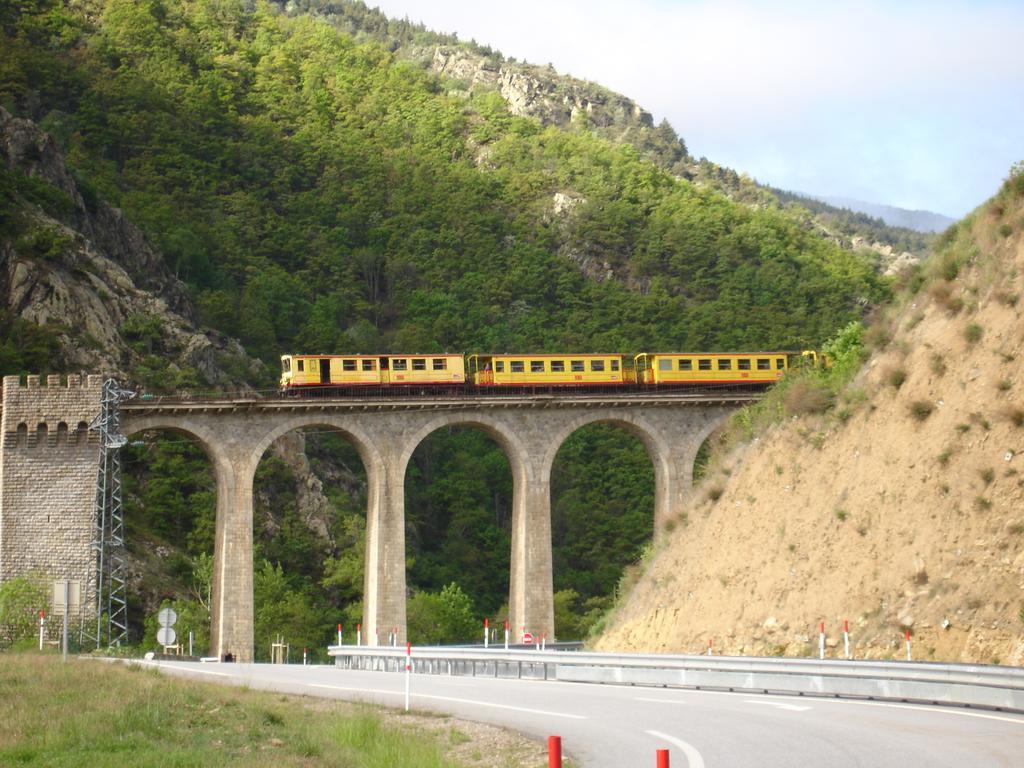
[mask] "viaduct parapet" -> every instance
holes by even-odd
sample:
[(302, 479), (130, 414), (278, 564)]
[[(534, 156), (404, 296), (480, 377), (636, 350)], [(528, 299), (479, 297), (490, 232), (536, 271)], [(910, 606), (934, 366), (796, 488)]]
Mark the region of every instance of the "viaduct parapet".
[[(693, 466), (700, 444), (735, 408), (759, 397), (755, 394), (627, 394), (608, 395), (334, 399), (137, 399), (121, 405), (121, 427), (126, 436), (152, 430), (167, 430), (187, 435), (201, 445), (213, 465), (217, 496), (211, 616), (211, 654), (232, 654), (239, 661), (253, 660), (253, 486), (256, 469), (267, 448), (279, 437), (303, 428), (329, 428), (343, 433), (359, 451), (367, 473), (368, 491), (363, 625), (365, 642), (383, 641), (394, 626), (404, 643), (406, 623), (405, 479), (407, 466), (418, 445), (435, 430), (450, 426), (477, 427), (489, 435), (506, 451), (513, 478), (512, 544), (509, 603), (511, 630), (518, 641), (523, 630), (554, 638), (550, 495), (551, 471), (558, 449), (573, 432), (591, 423), (615, 423), (639, 438), (650, 456), (655, 474), (654, 530), (660, 530), (683, 509), (691, 492)], [(95, 562), (91, 547), (99, 444), (87, 427), (100, 408), (102, 377), (90, 376), (85, 379), (49, 377), (44, 387), (37, 376), (22, 384), (17, 377), (4, 377), (0, 471), (0, 580), (31, 572), (87, 582)]]
[(49, 581), (63, 579), (80, 582), (83, 604), (88, 605), (86, 591), (96, 563), (91, 545), (94, 534), (94, 510), (99, 441), (87, 428), (99, 409), (102, 380), (101, 376), (71, 376), (28, 377), (24, 382), (16, 376), (3, 377), (2, 412), (0, 416), (0, 582), (24, 574)]

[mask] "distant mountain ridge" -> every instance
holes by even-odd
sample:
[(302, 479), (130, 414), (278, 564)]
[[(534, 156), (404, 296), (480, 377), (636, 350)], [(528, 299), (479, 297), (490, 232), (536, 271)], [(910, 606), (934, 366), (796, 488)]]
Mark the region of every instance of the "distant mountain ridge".
[(807, 195), (829, 205), (865, 214), (881, 220), (890, 226), (907, 228), (924, 233), (937, 233), (943, 231), (957, 220), (942, 214), (924, 210), (913, 210), (838, 196)]

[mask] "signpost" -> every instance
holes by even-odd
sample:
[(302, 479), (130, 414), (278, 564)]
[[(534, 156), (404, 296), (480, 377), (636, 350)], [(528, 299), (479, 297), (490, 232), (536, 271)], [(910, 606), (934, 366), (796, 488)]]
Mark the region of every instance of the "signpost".
[(172, 608), (166, 607), (159, 611), (158, 616), (158, 620), (159, 628), (157, 632), (157, 640), (164, 648), (164, 652), (168, 653), (171, 647), (176, 647), (177, 634), (173, 627), (177, 619), (177, 614)]

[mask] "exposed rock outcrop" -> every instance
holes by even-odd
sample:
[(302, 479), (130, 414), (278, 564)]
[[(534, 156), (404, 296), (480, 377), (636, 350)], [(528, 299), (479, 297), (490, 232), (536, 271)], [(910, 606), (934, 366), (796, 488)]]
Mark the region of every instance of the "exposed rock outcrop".
[(53, 139), (31, 121), (14, 118), (0, 107), (0, 158), (8, 168), (45, 182), (70, 201), (59, 214), (25, 202), (18, 213), (28, 221), (29, 238), (0, 241), (0, 305), (24, 319), (61, 328), (62, 359), (57, 366), (68, 370), (101, 371), (124, 377), (150, 354), (171, 359), (170, 374), (193, 368), (208, 385), (239, 385), (223, 366), (226, 360), (235, 369), (262, 365), (247, 358), (239, 343), (212, 331), (201, 332), (195, 328), (195, 312), (184, 285), (169, 272), (160, 253), (120, 211), (99, 200), (87, 203)]

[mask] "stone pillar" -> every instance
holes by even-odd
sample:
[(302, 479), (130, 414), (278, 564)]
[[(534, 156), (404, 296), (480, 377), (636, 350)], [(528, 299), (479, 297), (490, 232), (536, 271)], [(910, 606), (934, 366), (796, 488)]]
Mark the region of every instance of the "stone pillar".
[(221, 458), (214, 461), (217, 486), (217, 502), (211, 609), (211, 653), (222, 658), (229, 652), (238, 662), (252, 662), (254, 658), (253, 557), (253, 482), (256, 468), (246, 461), (232, 461)]
[(524, 457), (509, 455), (513, 476), (513, 501), (509, 616), (511, 636), (517, 642), (521, 642), (524, 629), (538, 639), (542, 636), (554, 641), (553, 580), (551, 538), (550, 485), (551, 462), (545, 457), (544, 451), (538, 450)]
[(397, 450), (385, 452), (382, 460), (367, 465), (368, 496), (363, 607), (363, 643), (367, 645), (387, 645), (390, 632), (397, 628), (399, 644), (404, 643), (406, 638), (406, 572), (404, 506), (404, 465)]

